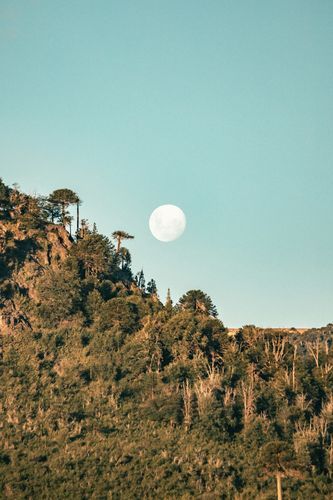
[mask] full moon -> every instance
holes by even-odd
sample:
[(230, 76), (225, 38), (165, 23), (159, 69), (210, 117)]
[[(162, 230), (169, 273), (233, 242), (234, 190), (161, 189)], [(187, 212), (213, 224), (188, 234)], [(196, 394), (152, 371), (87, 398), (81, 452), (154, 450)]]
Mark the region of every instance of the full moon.
[(155, 209), (152, 213), (149, 220), (149, 225), (151, 232), (155, 238), (163, 242), (169, 242), (175, 240), (181, 236), (185, 229), (186, 225), (186, 218), (184, 212), (179, 207), (170, 204), (166, 204)]

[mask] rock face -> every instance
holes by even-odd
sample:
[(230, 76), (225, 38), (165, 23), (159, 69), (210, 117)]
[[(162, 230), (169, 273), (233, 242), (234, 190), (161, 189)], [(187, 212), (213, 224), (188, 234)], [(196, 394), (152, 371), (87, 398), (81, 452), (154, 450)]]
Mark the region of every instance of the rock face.
[(56, 269), (67, 256), (73, 241), (64, 227), (56, 224), (47, 224), (41, 229), (29, 229), (23, 224), (16, 220), (9, 219), (0, 221), (0, 333), (11, 333), (15, 330), (30, 328), (29, 307), (29, 299), (34, 299), (35, 281), (44, 273), (46, 268)]

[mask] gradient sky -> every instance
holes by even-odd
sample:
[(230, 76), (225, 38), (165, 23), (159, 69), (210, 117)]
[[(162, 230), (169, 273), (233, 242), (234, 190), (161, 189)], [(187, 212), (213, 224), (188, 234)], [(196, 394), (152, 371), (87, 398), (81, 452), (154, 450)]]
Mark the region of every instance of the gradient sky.
[[(99, 230), (109, 236), (114, 229), (125, 229), (136, 236), (128, 245), (133, 255), (133, 270), (144, 268), (146, 278), (155, 277), (162, 298), (169, 286), (174, 300), (190, 288), (200, 288), (211, 295), (227, 327), (253, 323), (259, 326), (318, 326), (333, 322), (333, 152), (332, 129), (333, 107), (333, 2), (329, 0), (230, 1), (163, 0), (0, 0), (0, 174), (9, 185), (17, 181), (25, 192), (45, 194), (58, 187), (75, 189), (83, 199), (82, 216), (97, 224)], [(186, 212), (188, 226), (182, 238), (169, 244), (156, 241), (148, 230), (148, 218), (153, 209), (164, 203), (176, 204)]]

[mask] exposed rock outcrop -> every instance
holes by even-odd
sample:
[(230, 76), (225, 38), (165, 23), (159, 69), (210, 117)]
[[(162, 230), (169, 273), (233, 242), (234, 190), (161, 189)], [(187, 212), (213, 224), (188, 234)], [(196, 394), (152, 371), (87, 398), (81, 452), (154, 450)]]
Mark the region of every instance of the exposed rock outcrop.
[(28, 310), (29, 299), (35, 299), (35, 282), (44, 272), (46, 268), (56, 269), (61, 261), (65, 260), (72, 245), (73, 241), (64, 227), (60, 225), (52, 224), (45, 225), (42, 230), (38, 229), (28, 229), (18, 220), (0, 220), (0, 333), (5, 333), (30, 327), (30, 320)]

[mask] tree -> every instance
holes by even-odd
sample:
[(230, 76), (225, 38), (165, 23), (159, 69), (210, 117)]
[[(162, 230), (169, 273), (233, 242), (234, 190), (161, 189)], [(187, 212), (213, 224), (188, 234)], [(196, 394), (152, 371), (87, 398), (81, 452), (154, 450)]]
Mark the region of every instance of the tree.
[(113, 328), (113, 327), (126, 334), (131, 333), (140, 327), (137, 307), (136, 305), (127, 301), (121, 297), (116, 297), (102, 304), (99, 311), (99, 316), (98, 327), (103, 331)]
[(211, 316), (216, 317), (218, 316), (217, 310), (210, 297), (201, 290), (190, 290), (179, 299), (179, 308), (184, 310), (188, 310), (193, 312)]
[(71, 316), (80, 310), (81, 296), (81, 285), (77, 269), (69, 262), (65, 262), (59, 270), (48, 269), (47, 271), (39, 280), (36, 287), (38, 300), (37, 305), (37, 310), (38, 316), (42, 319), (43, 323), (49, 327), (53, 327), (59, 325), (63, 320), (67, 320)]
[(89, 224), (87, 219), (82, 219), (81, 222), (81, 226), (79, 232), (79, 237), (81, 238), (85, 238), (86, 235), (90, 233)]
[(131, 264), (131, 255), (128, 249), (124, 247), (121, 247), (118, 254), (119, 254), (120, 260), (120, 266), (122, 270), (125, 270), (130, 268)]
[(124, 247), (121, 247), (119, 253), (115, 253), (114, 258), (115, 269), (113, 274), (112, 279), (118, 282), (121, 282), (129, 284), (133, 282), (133, 277), (131, 269), (131, 255), (128, 249)]
[(156, 283), (154, 279), (152, 279), (148, 282), (147, 287), (147, 292), (153, 295), (157, 294), (157, 287)]
[(92, 322), (97, 318), (98, 318), (102, 307), (104, 302), (101, 294), (98, 290), (94, 289), (88, 293), (87, 298), (85, 304), (85, 309), (89, 319), (91, 323)]
[(68, 213), (67, 212), (63, 220), (65, 226), (68, 225), (69, 227), (69, 233), (71, 237), (72, 235), (72, 223), (74, 218)]
[(120, 252), (121, 244), (124, 239), (134, 239), (134, 236), (133, 236), (126, 232), (121, 230), (117, 230), (112, 233), (112, 237), (117, 241), (117, 247), (116, 252), (118, 253)]
[(0, 179), (0, 210), (2, 211), (6, 211), (10, 206), (10, 189), (3, 181), (1, 177)]
[(76, 204), (77, 208), (77, 229), (79, 229), (79, 206), (81, 201), (77, 194), (73, 191), (69, 189), (65, 188), (54, 190), (49, 197), (50, 202), (61, 207), (61, 222), (65, 227), (66, 223), (66, 210), (69, 205)]
[(207, 359), (211, 360), (215, 355), (219, 355), (223, 352), (223, 347), (227, 339), (226, 331), (221, 321), (217, 319), (201, 315), (195, 315), (190, 311), (180, 311), (172, 316), (166, 323), (163, 328), (161, 336), (166, 349), (174, 360), (183, 360), (194, 359), (197, 355), (203, 359), (202, 355)]
[(79, 237), (80, 225), (80, 205), (82, 204), (82, 200), (77, 196), (76, 201), (76, 212), (77, 212), (76, 216), (77, 226), (76, 231), (76, 235), (77, 239)]
[(166, 301), (165, 306), (166, 312), (169, 314), (167, 315), (171, 315), (171, 314), (173, 310), (173, 303), (171, 297), (170, 288), (168, 288), (167, 293)]
[(143, 291), (144, 293), (145, 291), (145, 278), (144, 274), (143, 269), (141, 271), (136, 274), (135, 279), (137, 287)]
[(44, 198), (46, 199), (42, 199), (42, 203), (46, 216), (46, 218), (51, 218), (51, 222), (54, 223), (56, 219), (57, 220), (61, 220), (61, 207), (55, 203), (49, 200), (49, 198)]
[(282, 477), (284, 476), (291, 475), (297, 477), (302, 477), (298, 470), (298, 465), (295, 458), (294, 451), (288, 442), (279, 440), (275, 440), (267, 443), (262, 449), (262, 459), (266, 465), (265, 467), (267, 472), (276, 475), (277, 496), (278, 500), (282, 500)]
[(115, 262), (114, 247), (110, 240), (106, 237), (97, 233), (87, 233), (83, 239), (79, 239), (76, 245), (73, 246), (71, 250), (71, 255), (77, 259), (79, 264), (79, 268), (81, 272), (81, 276), (84, 278), (90, 277), (99, 278), (103, 277), (104, 278), (108, 277), (112, 272)]

